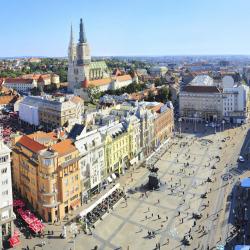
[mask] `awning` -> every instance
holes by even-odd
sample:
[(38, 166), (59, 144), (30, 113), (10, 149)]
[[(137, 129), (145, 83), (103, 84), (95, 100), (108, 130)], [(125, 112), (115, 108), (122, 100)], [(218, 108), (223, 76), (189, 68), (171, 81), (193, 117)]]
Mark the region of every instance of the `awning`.
[(75, 207), (78, 205), (80, 205), (80, 200), (78, 199), (74, 201), (70, 204), (70, 206)]
[(112, 181), (112, 180), (110, 176), (106, 179), (111, 183)]
[(112, 175), (111, 175), (114, 180), (116, 179), (116, 176), (113, 172)]
[(136, 157), (130, 160), (130, 164), (133, 165), (137, 163), (138, 161), (138, 157)]
[[(120, 184), (118, 183), (113, 187), (106, 193), (100, 198), (95, 202), (87, 208), (81, 212), (79, 214), (80, 217), (84, 217), (85, 216), (90, 212), (99, 204), (102, 202), (116, 190), (119, 188), (120, 188)], [(108, 178), (110, 178), (109, 176)]]
[(20, 244), (20, 241), (18, 237), (16, 236), (12, 236), (9, 240), (10, 245), (11, 247), (15, 247), (16, 245)]

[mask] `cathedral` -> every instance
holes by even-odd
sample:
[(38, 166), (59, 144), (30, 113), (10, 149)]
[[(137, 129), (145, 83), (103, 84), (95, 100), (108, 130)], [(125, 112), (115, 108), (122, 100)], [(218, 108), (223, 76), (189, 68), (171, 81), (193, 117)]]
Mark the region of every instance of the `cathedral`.
[(87, 40), (83, 22), (80, 18), (80, 24), (79, 39), (77, 44), (75, 44), (73, 34), (72, 25), (71, 28), (70, 40), (68, 50), (68, 76), (67, 74), (68, 82), (68, 88), (69, 92), (75, 92), (80, 90), (84, 91), (90, 86), (94, 87), (98, 87), (100, 91), (105, 91), (109, 89), (117, 89), (126, 86), (130, 84), (134, 81), (137, 83), (138, 79), (127, 74), (123, 74), (119, 71), (115, 74), (111, 74), (105, 62), (106, 61), (96, 61), (92, 62), (91, 58), (89, 45)]

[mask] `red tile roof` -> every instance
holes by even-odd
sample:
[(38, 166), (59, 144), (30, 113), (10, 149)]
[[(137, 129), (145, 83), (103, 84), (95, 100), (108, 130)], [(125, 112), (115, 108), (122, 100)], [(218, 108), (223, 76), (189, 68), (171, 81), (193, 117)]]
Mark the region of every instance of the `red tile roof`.
[(18, 99), (18, 97), (14, 95), (9, 95), (5, 96), (0, 96), (0, 105), (5, 105), (13, 103)]
[(112, 79), (110, 78), (105, 78), (101, 79), (98, 79), (89, 81), (88, 85), (91, 86), (98, 86), (107, 85), (112, 82)]
[(43, 145), (37, 142), (25, 135), (23, 136), (22, 136), (20, 140), (17, 142), (20, 144), (31, 151), (35, 153), (37, 153), (41, 150), (45, 149), (47, 148)]
[(59, 155), (63, 155), (68, 154), (76, 150), (76, 147), (75, 147), (70, 139), (65, 139), (67, 140), (64, 140), (56, 144), (52, 145), (52, 149), (59, 153)]
[(125, 81), (132, 80), (132, 77), (131, 76), (127, 74), (127, 75), (118, 76), (115, 78), (119, 81)]
[(5, 80), (5, 84), (15, 83), (22, 84), (31, 84), (33, 83), (33, 79), (29, 79), (17, 78), (8, 78)]

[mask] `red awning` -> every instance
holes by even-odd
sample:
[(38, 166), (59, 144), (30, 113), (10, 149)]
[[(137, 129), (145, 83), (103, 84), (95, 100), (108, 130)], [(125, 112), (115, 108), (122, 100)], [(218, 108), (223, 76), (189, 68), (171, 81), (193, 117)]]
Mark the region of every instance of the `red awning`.
[(18, 237), (16, 236), (12, 236), (9, 240), (10, 246), (13, 247), (18, 246), (16, 245), (20, 244), (20, 241)]

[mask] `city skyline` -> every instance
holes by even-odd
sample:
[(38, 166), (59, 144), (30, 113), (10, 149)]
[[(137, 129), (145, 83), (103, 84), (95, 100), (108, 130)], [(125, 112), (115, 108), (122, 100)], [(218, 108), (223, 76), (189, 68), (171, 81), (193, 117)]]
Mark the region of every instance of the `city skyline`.
[(92, 56), (149, 56), (172, 55), (250, 55), (250, 48), (248, 42), (250, 35), (245, 28), (249, 26), (250, 19), (247, 15), (250, 4), (247, 0), (233, 1), (216, 1), (202, 2), (194, 0), (188, 1), (167, 1), (157, 0), (156, 2), (128, 1), (124, 4), (118, 4), (112, 0), (106, 2), (96, 1), (90, 3), (86, 1), (74, 1), (74, 5), (66, 1), (56, 1), (30, 2), (26, 0), (21, 2), (16, 1), (1, 3), (1, 9), (12, 9), (12, 16), (10, 20), (8, 12), (4, 12), (1, 16), (2, 25), (1, 30), (4, 38), (0, 42), (0, 57), (31, 56), (45, 56), (66, 57), (71, 24), (73, 25), (75, 41), (78, 41), (79, 19), (83, 18)]

